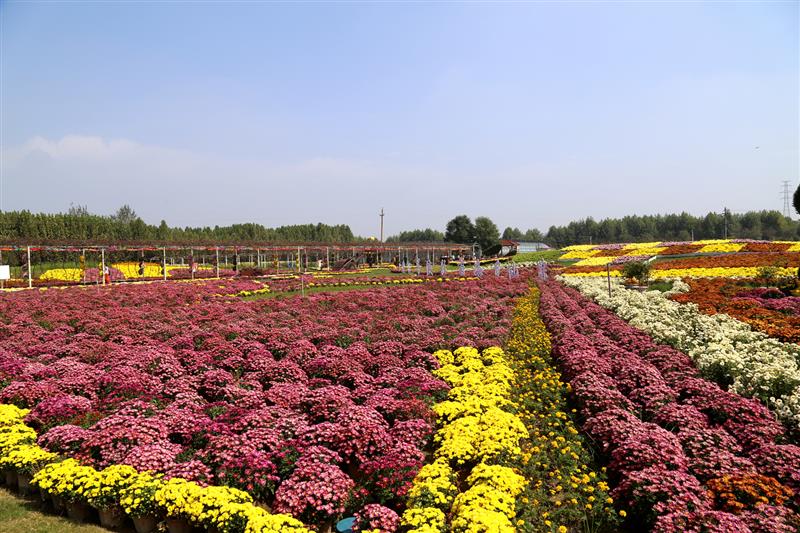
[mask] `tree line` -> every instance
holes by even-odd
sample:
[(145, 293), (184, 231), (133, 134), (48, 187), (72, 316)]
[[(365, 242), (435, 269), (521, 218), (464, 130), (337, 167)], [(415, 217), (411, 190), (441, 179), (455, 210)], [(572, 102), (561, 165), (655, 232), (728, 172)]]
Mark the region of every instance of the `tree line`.
[[(0, 212), (0, 243), (114, 243), (139, 242), (174, 244), (243, 244), (261, 242), (334, 242), (345, 243), (363, 240), (353, 235), (349, 225), (305, 224), (268, 228), (260, 224), (248, 223), (209, 227), (170, 227), (163, 219), (158, 226), (145, 223), (130, 206), (124, 205), (114, 215), (106, 216), (89, 213), (84, 206), (71, 207), (67, 213), (50, 214), (21, 211)], [(590, 217), (561, 226), (551, 226), (545, 234), (534, 228), (523, 231), (518, 228), (505, 227), (501, 238), (521, 241), (544, 242), (554, 247), (591, 243), (666, 241), (686, 241), (727, 237), (766, 240), (800, 240), (800, 223), (783, 216), (780, 212), (764, 210), (739, 214), (728, 212), (694, 216), (687, 213), (660, 215), (635, 215), (596, 221)], [(498, 245), (501, 235), (497, 226), (489, 217), (479, 216), (473, 220), (462, 214), (450, 219), (443, 231), (429, 228), (404, 231), (386, 239), (390, 243), (413, 242), (452, 242), (460, 244), (479, 244), (484, 251)], [(800, 187), (794, 196), (795, 207), (800, 214)]]
[(270, 228), (254, 223), (234, 224), (229, 226), (199, 227), (170, 227), (163, 219), (158, 226), (146, 223), (126, 204), (111, 216), (91, 214), (84, 206), (71, 207), (68, 213), (47, 214), (24, 211), (9, 211), (0, 213), (0, 242), (45, 244), (50, 243), (122, 243), (129, 242), (177, 244), (241, 244), (261, 242), (352, 242), (357, 240), (348, 225), (306, 224)]
[[(791, 220), (775, 210), (753, 211), (737, 214), (727, 210), (723, 213), (709, 213), (703, 216), (694, 216), (687, 213), (659, 215), (634, 215), (597, 221), (590, 217), (561, 226), (551, 226), (545, 235), (535, 228), (522, 231), (518, 228), (506, 227), (502, 234), (503, 239), (530, 242), (542, 242), (557, 248), (575, 244), (665, 241), (689, 241), (693, 240), (731, 238), (763, 240), (800, 240), (800, 222)], [(406, 231), (389, 238), (389, 242), (430, 241), (441, 240), (463, 244), (478, 243), (484, 251), (497, 245), (501, 236), (494, 222), (487, 217), (477, 217), (474, 222), (466, 215), (458, 215), (448, 222), (443, 233), (434, 229)], [(794, 198), (796, 208), (800, 214), (800, 187)]]
[(800, 222), (791, 220), (775, 210), (754, 211), (738, 214), (727, 211), (723, 213), (709, 213), (704, 216), (694, 216), (684, 212), (680, 214), (631, 216), (604, 219), (598, 222), (591, 218), (571, 222), (565, 226), (551, 226), (545, 236), (545, 242), (555, 247), (562, 247), (575, 244), (664, 241), (689, 241), (693, 240), (731, 238), (766, 240), (797, 240), (800, 236)]

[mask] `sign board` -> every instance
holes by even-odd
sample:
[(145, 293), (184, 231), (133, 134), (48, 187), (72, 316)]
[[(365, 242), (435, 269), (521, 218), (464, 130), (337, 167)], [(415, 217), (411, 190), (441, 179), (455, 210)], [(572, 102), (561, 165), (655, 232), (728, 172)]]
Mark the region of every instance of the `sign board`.
[(10, 266), (8, 265), (0, 265), (0, 280), (9, 280), (10, 278)]

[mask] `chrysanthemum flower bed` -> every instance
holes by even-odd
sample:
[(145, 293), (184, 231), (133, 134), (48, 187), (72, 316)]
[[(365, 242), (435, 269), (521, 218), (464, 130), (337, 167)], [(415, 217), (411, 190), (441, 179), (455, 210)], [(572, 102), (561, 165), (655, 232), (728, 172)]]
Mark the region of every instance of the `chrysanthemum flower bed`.
[(637, 531), (650, 530), (666, 532), (734, 531), (787, 532), (797, 530), (800, 481), (800, 448), (787, 443), (787, 434), (773, 413), (756, 400), (744, 398), (702, 378), (689, 357), (673, 348), (657, 344), (646, 334), (634, 328), (608, 310), (554, 281), (541, 283), (541, 311), (554, 340), (554, 354), (573, 391), (584, 431), (593, 439), (607, 465), (614, 499), (627, 513), (626, 527)]
[[(223, 485), (245, 491), (253, 500), (301, 520), (310, 526), (327, 526), (340, 517), (355, 513), (361, 529), (397, 525), (406, 506), (408, 488), (426, 459), (424, 452), (435, 430), (432, 405), (446, 396), (448, 385), (430, 372), (440, 365), (430, 353), (443, 347), (470, 346), (481, 349), (500, 344), (509, 327), (513, 299), (525, 291), (525, 281), (488, 276), (482, 281), (438, 283), (270, 301), (247, 302), (227, 295), (264, 287), (253, 282), (225, 281), (15, 293), (0, 300), (0, 334), (4, 340), (0, 355), (0, 401), (29, 409), (24, 421), (39, 433), (38, 443), (44, 450), (73, 458), (96, 471), (119, 465), (193, 483), (180, 486), (190, 492), (205, 485)], [(471, 483), (483, 487), (494, 475), (476, 470)], [(463, 501), (463, 515), (469, 517), (470, 503)], [(159, 508), (170, 513), (165, 499)], [(486, 424), (500, 423), (490, 416)]]
[(520, 442), (528, 436), (525, 426), (514, 413), (510, 399), (513, 374), (502, 348), (492, 347), (480, 352), (473, 348), (463, 347), (451, 352), (443, 349), (434, 354), (442, 366), (434, 372), (451, 386), (447, 400), (435, 405), (439, 428), (435, 435), (434, 462), (422, 468), (413, 483), (408, 496), (408, 508), (403, 515), (403, 525), (412, 533), (491, 531), (501, 533), (515, 532), (516, 497), (527, 484), (526, 479), (511, 467), (521, 452)]
[(520, 417), (528, 431), (530, 437), (523, 442), (520, 460), (520, 473), (530, 481), (517, 500), (518, 513), (516, 523), (518, 531), (542, 532), (617, 531), (620, 524), (619, 516), (614, 508), (604, 470), (597, 470), (585, 439), (580, 435), (568, 413), (566, 399), (570, 389), (561, 379), (559, 372), (551, 365), (551, 338), (539, 315), (539, 289), (533, 288), (529, 294), (519, 299), (514, 314), (514, 318), (506, 349), (515, 378), (512, 384), (512, 396)]
[[(793, 343), (784, 343), (752, 329), (749, 325), (724, 314), (709, 316), (701, 312), (696, 305), (679, 303), (669, 299), (667, 295), (656, 291), (641, 292), (626, 290), (613, 283), (614, 288), (610, 297), (605, 282), (565, 277), (564, 282), (579, 289), (583, 294), (615, 312), (634, 326), (652, 335), (654, 339), (684, 352), (693, 360), (705, 377), (743, 396), (756, 398), (774, 410), (790, 431), (790, 436), (795, 444), (800, 442), (800, 347)], [(689, 288), (685, 283), (676, 282), (682, 291)]]

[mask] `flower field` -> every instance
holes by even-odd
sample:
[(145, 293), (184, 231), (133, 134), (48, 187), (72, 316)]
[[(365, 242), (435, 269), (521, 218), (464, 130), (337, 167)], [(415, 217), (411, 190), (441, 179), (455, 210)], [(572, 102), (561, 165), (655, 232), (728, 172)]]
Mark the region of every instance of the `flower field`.
[[(413, 480), (425, 462), (428, 444), (445, 442), (434, 405), (445, 398), (452, 384), (438, 377), (436, 350), (462, 346), (457, 355), (501, 345), (509, 328), (514, 298), (526, 290), (524, 280), (490, 277), (483, 281), (443, 282), (280, 300), (246, 302), (232, 295), (263, 290), (262, 283), (232, 280), (185, 284), (15, 292), (0, 303), (3, 348), (0, 354), (0, 401), (25, 409), (23, 436), (36, 455), (38, 468), (58, 455), (75, 458), (78, 463), (56, 463), (68, 469), (33, 482), (60, 495), (87, 499), (88, 492), (63, 494), (46, 480), (81, 475), (94, 476), (124, 464), (140, 475), (156, 476), (153, 508), (165, 515), (180, 515), (194, 523), (210, 525), (204, 515), (176, 508), (170, 501), (190, 502), (205, 485), (238, 488), (277, 513), (316, 527), (355, 512), (360, 521), (399, 525)], [(462, 510), (447, 518), (457, 526), (475, 518), (474, 506), (466, 505), (471, 493), (455, 502)], [(477, 492), (484, 486), (480, 469), (472, 476)], [(527, 436), (518, 424), (508, 442)], [(485, 423), (503, 424), (491, 411)], [(459, 459), (438, 449), (454, 467)], [(180, 479), (182, 484), (166, 486), (166, 479)]]
[(554, 334), (554, 351), (573, 390), (586, 433), (591, 436), (608, 464), (613, 496), (628, 512), (628, 526), (635, 530), (682, 531), (795, 531), (799, 521), (796, 513), (800, 448), (789, 444), (786, 432), (774, 415), (760, 403), (726, 391), (702, 377), (687, 354), (659, 344), (606, 309), (555, 282), (542, 283), (542, 311), (546, 323)]
[[(389, 533), (693, 531), (790, 532), (800, 527), (800, 346), (792, 339), (796, 300), (728, 278), (675, 280), (667, 293), (626, 290), (616, 278), (609, 298), (606, 280), (579, 275), (533, 282), (534, 270), (519, 275), (421, 277), (344, 274), (333, 276), (292, 276), (266, 281), (231, 278), (184, 283), (78, 287), (8, 293), (0, 302), (0, 464), (7, 481), (41, 492), (52, 510), (89, 506), (109, 528), (127, 519), (143, 532), (162, 527), (173, 533), (188, 527), (228, 533), (323, 532), (350, 516), (352, 530)], [(722, 242), (694, 243), (720, 254), (673, 259), (680, 269), (758, 268), (749, 257), (796, 258), (791, 249), (742, 252), (754, 243)], [(575, 249), (567, 253), (625, 261), (687, 244), (646, 243)]]
[(703, 313), (710, 314), (723, 313), (749, 324), (752, 328), (782, 341), (800, 343), (800, 297), (788, 296), (776, 289), (750, 287), (746, 282), (720, 278), (716, 279), (693, 280), (689, 282), (689, 290), (683, 293), (674, 294), (673, 300), (683, 303), (694, 302)]
[[(753, 331), (749, 325), (724, 314), (706, 315), (694, 305), (677, 303), (658, 291), (641, 292), (625, 290), (618, 286), (609, 297), (604, 280), (565, 278), (566, 282), (601, 305), (614, 311), (631, 325), (651, 335), (654, 340), (680, 350), (690, 357), (707, 378), (741, 395), (757, 398), (774, 410), (793, 435), (797, 436), (800, 429), (800, 345), (778, 341), (761, 332)], [(679, 286), (678, 291), (687, 288)]]

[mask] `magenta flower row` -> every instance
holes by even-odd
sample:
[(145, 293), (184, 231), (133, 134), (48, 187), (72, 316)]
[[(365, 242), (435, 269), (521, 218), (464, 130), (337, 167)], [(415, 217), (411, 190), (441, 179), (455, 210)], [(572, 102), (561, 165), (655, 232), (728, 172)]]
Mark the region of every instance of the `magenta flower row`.
[[(553, 336), (554, 355), (571, 387), (581, 415), (583, 429), (596, 443), (603, 460), (608, 463), (610, 479), (615, 486), (612, 495), (628, 514), (630, 525), (635, 529), (651, 528), (657, 531), (740, 531), (779, 532), (792, 531), (798, 517), (796, 513), (800, 488), (800, 448), (787, 443), (784, 428), (760, 402), (733, 394), (702, 378), (690, 359), (684, 353), (656, 343), (647, 335), (573, 290), (552, 281), (541, 282), (541, 313)], [(762, 504), (735, 515), (716, 508), (704, 485), (711, 479), (742, 474), (759, 474), (772, 477), (795, 491), (795, 500), (781, 505)]]

